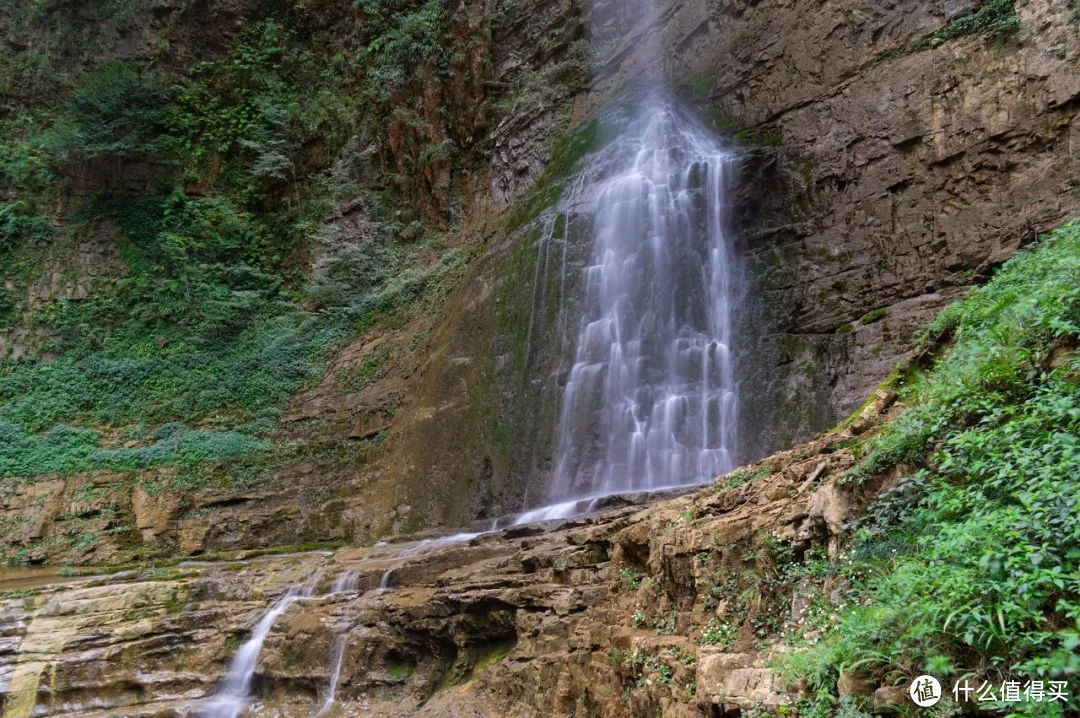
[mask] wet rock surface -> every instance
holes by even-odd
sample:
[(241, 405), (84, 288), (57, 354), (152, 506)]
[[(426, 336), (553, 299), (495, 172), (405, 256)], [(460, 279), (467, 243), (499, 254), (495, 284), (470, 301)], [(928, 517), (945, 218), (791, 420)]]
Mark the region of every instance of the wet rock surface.
[[(338, 646), (343, 646), (334, 702), (324, 715), (419, 716), (548, 716), (703, 715), (790, 703), (795, 693), (767, 668), (769, 655), (781, 649), (777, 627), (786, 620), (794, 589), (754, 583), (751, 576), (767, 540), (827, 551), (838, 522), (861, 500), (837, 489), (830, 479), (853, 460), (842, 447), (846, 435), (831, 435), (685, 495), (646, 506), (621, 506), (592, 516), (504, 530), (338, 550), (262, 556), (240, 560), (192, 560), (86, 578), (34, 576), (0, 586), (0, 684), (4, 716), (194, 716), (221, 683), (229, 661), (270, 607), (290, 589), (313, 581), (310, 597), (295, 599), (272, 625), (256, 663), (247, 715), (308, 716), (324, 705)], [(716, 603), (717, 587), (733, 581), (758, 597), (740, 609)], [(733, 628), (721, 643), (706, 634), (721, 618)], [(774, 628), (764, 637), (753, 627), (768, 617)]]
[[(746, 396), (745, 407), (769, 407), (748, 420), (779, 429), (760, 453), (817, 432), (855, 409), (911, 347), (913, 334), (968, 285), (981, 282), (1015, 250), (1076, 213), (1080, 204), (1071, 184), (1078, 158), (1075, 143), (1080, 77), (1074, 68), (1080, 51), (1074, 19), (1067, 4), (1049, 0), (1015, 4), (1019, 31), (996, 39), (976, 33), (943, 41), (932, 38), (980, 4), (949, 2), (848, 2), (828, 5), (790, 0), (774, 0), (757, 4), (671, 2), (664, 20), (667, 74), (685, 80), (687, 91), (719, 130), (738, 134), (747, 153), (738, 220), (762, 305), (760, 344), (752, 359), (770, 367), (760, 401)], [(633, 69), (632, 55), (610, 70), (613, 85)]]
[[(585, 130), (595, 108), (610, 108), (612, 94), (642, 74), (641, 56), (652, 33), (663, 35), (664, 73), (742, 156), (731, 220), (752, 273), (752, 287), (736, 313), (740, 328), (740, 447), (744, 458), (761, 456), (814, 435), (854, 410), (912, 348), (916, 331), (969, 286), (983, 280), (1015, 250), (1080, 209), (1071, 181), (1076, 170), (1077, 60), (1080, 53), (1072, 12), (1064, 3), (1040, 0), (1017, 6), (1019, 32), (1000, 39), (970, 34), (939, 43), (919, 43), (973, 10), (975, 5), (950, 2), (849, 2), (825, 5), (797, 0), (707, 3), (683, 0), (663, 4), (657, 15), (629, 29), (623, 41), (597, 45), (591, 71), (599, 74), (577, 98), (572, 115)], [(542, 290), (559, 267), (560, 243), (544, 241), (544, 227), (495, 222), (484, 228), (483, 249), (447, 309), (408, 385), (410, 393), (391, 423), (371, 486), (401, 486), (395, 504), (411, 508), (394, 521), (452, 525), (518, 508), (526, 491), (550, 477), (558, 408), (534, 397), (565, 380), (560, 337), (538, 333), (532, 319), (554, 313), (559, 294)], [(520, 165), (522, 189), (539, 176), (535, 158), (545, 146), (535, 124), (516, 114), (501, 125), (495, 184), (517, 186), (504, 169)], [(536, 7), (540, 19), (563, 26), (588, 23), (588, 16)], [(572, 246), (586, 244), (587, 223), (567, 221)], [(362, 525), (364, 507), (353, 503), (344, 514)], [(331, 413), (349, 411), (341, 402), (319, 408)], [(531, 327), (535, 350), (520, 348)], [(590, 140), (602, 146), (603, 127)], [(579, 273), (569, 271), (568, 292)], [(552, 188), (540, 181), (538, 197)]]
[[(973, 3), (769, 0), (753, 3), (673, 0), (637, 26), (619, 20), (618, 3), (599, 3), (615, 24), (592, 29), (585, 4), (566, 0), (526, 0), (507, 13), (488, 6), (455, 30), (458, 40), (480, 33), (490, 58), (489, 87), (433, 88), (431, 100), (463, 90), (456, 102), (471, 114), (480, 95), (500, 107), (467, 132), (490, 134), (489, 154), (469, 160), (468, 180), (446, 195), (444, 161), (416, 180), (435, 194), (424, 205), (445, 215), (460, 204), (469, 221), (446, 241), (473, 256), (467, 273), (441, 309), (392, 331), (367, 333), (332, 359), (322, 380), (294, 397), (284, 418), (287, 436), (311, 449), (300, 459), (269, 472), (257, 487), (168, 490), (152, 497), (131, 488), (137, 483), (171, 485), (169, 469), (54, 477), (0, 486), (0, 538), (9, 554), (30, 562), (99, 564), (184, 553), (343, 540), (364, 541), (432, 526), (456, 526), (514, 511), (551, 474), (558, 406), (521, 400), (566, 380), (561, 337), (532, 330), (533, 350), (522, 350), (533, 317), (549, 314), (556, 294), (537, 291), (561, 249), (526, 219), (542, 202), (555, 183), (542, 179), (558, 134), (567, 127), (589, 128), (589, 119), (627, 82), (640, 76), (643, 39), (659, 33), (664, 47), (663, 72), (743, 157), (732, 221), (752, 271), (756, 298), (736, 312), (748, 337), (737, 364), (754, 370), (740, 383), (742, 457), (758, 457), (820, 431), (857, 406), (911, 348), (915, 329), (1039, 232), (1076, 213), (1077, 37), (1071, 7), (1055, 0), (1016, 3), (1020, 31), (999, 40), (975, 34), (920, 46), (918, 42), (974, 9)], [(176, 39), (176, 63), (191, 60), (185, 22), (213, 28), (216, 47), (238, 32), (251, 3), (239, 2), (189, 13), (170, 1), (143, 28)], [(43, 297), (76, 296), (120, 270), (115, 256), (102, 250), (114, 232), (96, 226), (78, 241), (78, 270), (67, 279), (48, 271), (36, 291)], [(381, 351), (394, 356), (381, 378), (358, 392), (341, 381)], [(340, 242), (361, 243), (371, 232), (361, 207), (343, 208)], [(589, 228), (575, 219), (564, 232), (570, 244), (585, 253)], [(421, 147), (401, 133), (391, 165)], [(307, 10), (334, 27), (338, 10), (319, 2)], [(91, 532), (102, 537), (90, 550), (69, 538)], [(594, 132), (580, 151), (603, 144), (603, 132)], [(17, 332), (0, 338), (0, 345), (29, 342)], [(565, 289), (573, 293), (579, 273), (569, 272)]]

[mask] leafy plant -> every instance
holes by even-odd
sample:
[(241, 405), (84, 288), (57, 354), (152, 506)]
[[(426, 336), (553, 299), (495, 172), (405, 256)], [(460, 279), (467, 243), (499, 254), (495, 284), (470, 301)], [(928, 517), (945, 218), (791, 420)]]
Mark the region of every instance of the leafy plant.
[(738, 488), (748, 483), (766, 478), (771, 474), (772, 470), (770, 466), (766, 464), (753, 471), (748, 468), (737, 469), (723, 477), (723, 483), (718, 486), (718, 488)]
[(630, 590), (638, 590), (641, 585), (641, 577), (638, 572), (630, 568), (623, 568), (619, 574), (620, 578)]
[(709, 621), (698, 640), (699, 644), (704, 645), (714, 645), (722, 648), (726, 648), (734, 643), (737, 633), (737, 629), (732, 625), (714, 618)]
[(913, 376), (902, 389), (909, 408), (872, 441), (867, 455), (849, 476), (860, 480), (903, 462), (915, 469), (879, 498), (856, 529), (850, 559), (841, 567), (851, 586), (851, 596), (835, 627), (815, 646), (784, 661), (790, 675), (807, 680), (822, 703), (831, 700), (839, 671), (855, 672), (870, 680), (929, 671), (941, 676), (1058, 677), (1080, 674), (1080, 503), (1080, 367), (1075, 348), (1080, 337), (1080, 221), (1057, 229), (1034, 249), (1018, 253), (990, 282), (944, 310), (926, 330), (924, 347), (952, 338), (952, 344), (928, 372)]
[(62, 118), (52, 129), (49, 138), (50, 146), (63, 155), (90, 158), (106, 155), (125, 157), (152, 154), (165, 148), (172, 139), (163, 133), (166, 119), (166, 92), (157, 82), (144, 76), (134, 65), (120, 61), (112, 61), (104, 64), (73, 91)]
[(654, 624), (654, 630), (660, 635), (670, 635), (674, 634), (677, 624), (677, 618), (676, 613), (672, 611), (662, 618), (658, 619)]
[(21, 200), (10, 203), (0, 203), (0, 257), (13, 251), (24, 243), (29, 242), (40, 245), (50, 242), (53, 236), (53, 229), (47, 221), (32, 210), (27, 202)]
[(1019, 29), (1019, 21), (1015, 11), (1014, 0), (983, 0), (976, 10), (953, 20), (944, 28), (921, 42), (932, 44), (967, 35), (978, 34), (990, 38), (998, 38), (1013, 33)]
[(367, 26), (371, 31), (371, 38), (363, 52), (362, 58), (367, 68), (368, 88), (372, 95), (383, 101), (388, 99), (391, 91), (403, 85), (413, 73), (422, 68), (425, 61), (434, 61), (438, 67), (444, 66), (449, 43), (445, 38), (448, 15), (444, 0), (423, 0), (419, 2), (403, 3), (396, 0), (355, 0), (354, 5), (363, 13)]

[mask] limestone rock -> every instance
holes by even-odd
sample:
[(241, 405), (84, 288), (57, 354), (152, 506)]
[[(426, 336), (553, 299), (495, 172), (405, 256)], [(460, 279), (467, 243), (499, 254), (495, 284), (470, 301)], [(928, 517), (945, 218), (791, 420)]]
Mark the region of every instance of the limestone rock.
[[(467, 715), (530, 718), (572, 714), (578, 716), (671, 715), (686, 718), (793, 703), (799, 697), (767, 668), (775, 649), (759, 650), (749, 621), (764, 611), (781, 618), (794, 596), (749, 584), (737, 591), (755, 594), (741, 619), (705, 605), (717, 576), (742, 577), (746, 552), (764, 550), (761, 535), (806, 517), (833, 477), (853, 461), (842, 451), (832, 451), (820, 490), (810, 496), (797, 490), (835, 439), (830, 438), (770, 458), (771, 477), (731, 489), (704, 489), (644, 506), (618, 503), (591, 517), (440, 541), (432, 540), (235, 560), (206, 559), (104, 576), (62, 578), (40, 568), (17, 578), (20, 594), (0, 594), (0, 681), (5, 686), (4, 715), (129, 717), (189, 714), (219, 686), (229, 660), (267, 610), (292, 586), (312, 586), (312, 597), (293, 602), (271, 627), (257, 661), (251, 712), (288, 718), (313, 715), (330, 678), (335, 647), (345, 641), (337, 695), (341, 715), (448, 717)], [(168, 507), (149, 494), (131, 497), (138, 522), (146, 531), (175, 520), (181, 552), (201, 552), (215, 527), (208, 518), (168, 518)], [(735, 640), (726, 648), (698, 644), (704, 625), (711, 620), (735, 620)]]
[(876, 689), (873, 693), (873, 707), (875, 714), (893, 715), (902, 714), (913, 705), (908, 695), (907, 686), (883, 686)]

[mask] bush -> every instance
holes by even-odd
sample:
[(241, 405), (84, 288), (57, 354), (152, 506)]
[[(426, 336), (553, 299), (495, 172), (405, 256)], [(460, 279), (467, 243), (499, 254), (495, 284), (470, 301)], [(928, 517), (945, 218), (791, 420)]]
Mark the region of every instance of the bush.
[(0, 420), (0, 477), (27, 477), (46, 473), (65, 475), (97, 468), (131, 471), (170, 465), (191, 465), (252, 455), (268, 449), (270, 444), (253, 436), (235, 431), (196, 431), (183, 427), (147, 446), (113, 449), (101, 449), (99, 433), (92, 429), (58, 425), (39, 435), (28, 434), (12, 423)]
[(166, 91), (155, 82), (143, 76), (135, 66), (119, 61), (113, 61), (104, 64), (73, 92), (64, 113), (64, 119), (54, 128), (51, 140), (53, 148), (63, 153), (80, 157), (144, 155), (162, 150), (169, 144), (169, 137), (162, 134), (166, 117)]
[(978, 9), (951, 22), (936, 36), (942, 40), (946, 40), (956, 37), (973, 34), (980, 34), (990, 38), (996, 38), (1015, 32), (1019, 27), (1019, 22), (1015, 11), (1014, 0), (984, 0)]
[(355, 0), (354, 4), (364, 15), (371, 37), (362, 55), (366, 71), (369, 94), (383, 101), (387, 100), (392, 90), (405, 84), (412, 74), (422, 68), (425, 60), (434, 59), (439, 69), (444, 69), (449, 41), (446, 37), (447, 12), (444, 0), (425, 0), (404, 5), (397, 0)]
[(53, 178), (48, 151), (44, 144), (37, 122), (32, 116), (24, 115), (11, 120), (0, 120), (0, 184), (12, 188), (38, 191), (46, 188)]
[(934, 47), (946, 41), (959, 37), (974, 35), (980, 35), (990, 39), (1001, 39), (1018, 31), (1020, 27), (1013, 0), (982, 0), (973, 11), (953, 20), (943, 28), (922, 38), (913, 45), (916, 50)]
[[(1035, 249), (1018, 254), (987, 284), (944, 310), (926, 331), (925, 343), (951, 336), (955, 342), (925, 376), (916, 376), (903, 391), (910, 408), (881, 432), (852, 476), (863, 479), (902, 461), (921, 468), (873, 504), (854, 536), (851, 555), (842, 566), (852, 585), (852, 604), (818, 646), (787, 659), (786, 671), (809, 682), (817, 694), (831, 697), (839, 672), (855, 672), (879, 684), (929, 671), (942, 677), (979, 676), (1055, 679), (1080, 675), (1080, 421), (1080, 360), (1075, 352), (1080, 333), (1080, 221), (1057, 229)], [(1047, 715), (1062, 715), (1043, 705)]]
[(54, 235), (51, 225), (43, 218), (35, 214), (24, 201), (18, 201), (13, 203), (0, 203), (0, 256), (10, 253), (28, 241), (39, 245), (49, 243)]
[(174, 419), (189, 422), (209, 422), (224, 413), (237, 423), (273, 420), (295, 390), (320, 374), (323, 358), (344, 336), (340, 326), (329, 321), (285, 316), (259, 322), (229, 340), (204, 347), (182, 346), (157, 348), (153, 341), (128, 343), (125, 336), (107, 344), (106, 350), (69, 352), (49, 364), (16, 366), (0, 377), (0, 417), (36, 433), (62, 422), (85, 422), (115, 426), (138, 422), (150, 424)]

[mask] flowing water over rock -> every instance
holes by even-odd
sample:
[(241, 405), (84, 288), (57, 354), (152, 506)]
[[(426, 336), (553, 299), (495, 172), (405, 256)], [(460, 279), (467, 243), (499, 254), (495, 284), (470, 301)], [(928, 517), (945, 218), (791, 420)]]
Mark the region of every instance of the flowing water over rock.
[(646, 95), (617, 139), (591, 161), (603, 169), (585, 169), (590, 181), (574, 190), (579, 196), (593, 195), (591, 257), (583, 271), (580, 314), (572, 362), (563, 392), (554, 467), (546, 499), (555, 504), (528, 512), (518, 521), (563, 517), (588, 510), (589, 500), (609, 494), (684, 486), (709, 480), (734, 468), (738, 406), (735, 368), (732, 357), (732, 313), (740, 273), (725, 229), (725, 190), (733, 156), (671, 95), (658, 87)]
[(355, 570), (345, 570), (338, 575), (332, 585), (331, 589), (331, 593), (348, 592), (356, 591), (358, 587), (359, 576), (359, 572)]
[(334, 704), (336, 697), (337, 686), (339, 682), (347, 639), (347, 635), (343, 633), (335, 640), (334, 656), (332, 665), (325, 699), (319, 710), (315, 715), (320, 716), (325, 714), (330, 711)]
[(528, 321), (524, 336), (524, 368), (533, 418), (526, 421), (533, 447), (527, 459), (522, 513), (512, 522), (518, 524), (577, 516), (596, 511), (607, 496), (691, 487), (726, 473), (747, 456), (737, 448), (739, 413), (736, 356), (742, 356), (733, 328), (745, 284), (743, 268), (727, 232), (727, 195), (734, 178), (735, 156), (666, 84), (664, 63), (663, 8), (655, 0), (599, 1), (589, 4), (598, 80), (606, 73), (603, 58), (612, 53), (636, 57), (635, 80), (571, 134), (551, 166), (577, 168), (555, 188), (540, 186), (555, 202), (537, 217), (526, 236), (535, 238)]
[[(720, 490), (705, 489), (645, 507), (598, 502), (596, 514), (586, 520), (497, 532), (414, 550), (419, 542), (342, 548), (330, 556), (320, 553), (262, 556), (244, 560), (197, 561), (166, 568), (79, 579), (0, 596), (0, 694), (5, 718), (55, 717), (130, 718), (153, 716), (272, 716), (294, 718), (341, 716), (456, 718), (467, 714), (530, 718), (557, 715), (657, 715), (661, 705), (680, 704), (682, 716), (719, 714), (718, 706), (776, 706), (780, 698), (759, 655), (701, 643), (696, 634), (715, 613), (707, 602), (715, 573), (725, 565), (740, 572), (756, 540), (789, 540), (839, 530), (842, 520), (833, 486), (814, 483), (846, 472), (853, 464), (848, 433), (769, 459), (774, 478)], [(662, 658), (674, 649), (695, 661), (671, 661), (671, 679), (641, 691), (642, 666), (610, 657), (630, 646)], [(788, 615), (791, 594), (774, 601), (755, 594), (747, 620), (769, 617), (772, 605)], [(674, 634), (659, 635), (633, 617), (644, 610), (650, 621), (678, 620)], [(225, 637), (253, 624), (252, 634), (234, 656)], [(356, 575), (357, 589), (315, 594), (314, 585), (349, 584)], [(268, 593), (275, 598), (254, 613), (252, 604)], [(392, 591), (377, 586), (392, 566)], [(634, 572), (633, 589), (625, 568)]]
[(216, 695), (212, 697), (198, 713), (202, 718), (236, 718), (246, 706), (249, 698), (252, 679), (263, 644), (275, 622), (295, 601), (313, 596), (317, 576), (302, 586), (291, 586), (262, 618), (253, 630), (252, 635), (237, 651), (229, 666), (227, 674)]

